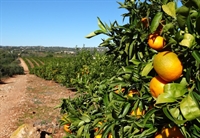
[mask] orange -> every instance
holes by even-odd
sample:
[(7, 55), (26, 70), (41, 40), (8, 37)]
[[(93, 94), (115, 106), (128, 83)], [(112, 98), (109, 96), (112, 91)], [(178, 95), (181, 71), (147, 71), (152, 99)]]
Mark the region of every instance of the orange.
[(163, 48), (165, 45), (165, 41), (163, 37), (156, 34), (151, 34), (148, 39), (148, 43), (149, 47), (153, 48), (153, 49), (158, 51), (163, 49)]
[(138, 118), (146, 113), (145, 112), (143, 109), (143, 111), (139, 108), (137, 108), (135, 113), (134, 109), (133, 112), (132, 110), (130, 114), (133, 116), (137, 116)]
[(94, 130), (96, 132), (100, 129), (97, 127), (95, 127)]
[(151, 79), (149, 87), (150, 87), (150, 92), (153, 97), (157, 98), (160, 94), (164, 92), (164, 85), (168, 83), (162, 79), (158, 76), (157, 76), (155, 77), (154, 77)]
[(109, 133), (108, 138), (113, 138), (112, 134), (110, 134)]
[(147, 28), (149, 25), (148, 21), (146, 17), (145, 17), (141, 19), (141, 21), (143, 25), (143, 26)]
[(94, 137), (96, 138), (102, 138), (102, 134), (99, 134)]
[(164, 137), (160, 134), (158, 134), (154, 137), (157, 138), (162, 138)]
[(99, 129), (99, 126), (103, 125), (102, 124), (102, 122), (98, 122), (97, 127), (94, 128), (94, 130), (96, 133)]
[(158, 75), (164, 80), (168, 82), (174, 81), (178, 79), (182, 75), (183, 67), (181, 62), (176, 54), (172, 52), (168, 51), (163, 51), (165, 52), (160, 52), (154, 57), (153, 62), (153, 66)]
[(116, 90), (115, 89), (115, 93), (119, 94), (117, 93), (122, 92), (122, 94), (125, 90), (125, 88), (123, 88), (119, 89), (118, 86), (115, 86)]
[(70, 124), (65, 124), (63, 127), (66, 132), (71, 133), (72, 133), (70, 129), (69, 130)]
[(157, 138), (185, 138), (177, 126), (174, 126), (170, 128), (169, 127), (165, 128), (162, 129), (161, 133), (158, 134), (154, 137)]
[(134, 97), (132, 96), (136, 94), (139, 95), (139, 92), (137, 90), (133, 89), (131, 89), (128, 93), (129, 98), (130, 97)]
[[(99, 134), (94, 137), (96, 138), (102, 138), (102, 134)], [(112, 134), (110, 134), (109, 133), (108, 138), (113, 138)]]

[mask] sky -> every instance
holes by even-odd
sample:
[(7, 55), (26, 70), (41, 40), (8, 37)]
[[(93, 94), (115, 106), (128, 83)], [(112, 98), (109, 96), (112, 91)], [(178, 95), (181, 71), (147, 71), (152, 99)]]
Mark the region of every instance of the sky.
[(94, 37), (90, 39), (86, 39), (85, 36), (94, 31), (98, 29), (97, 18), (98, 16), (104, 22), (108, 23), (117, 20), (119, 24), (123, 24), (122, 17), (121, 15), (126, 12), (124, 9), (118, 9), (119, 5), (116, 1), (123, 2), (123, 0), (0, 0), (0, 45), (5, 46), (50, 46), (73, 47), (96, 47), (102, 42), (101, 38), (106, 38), (106, 36), (102, 35)]

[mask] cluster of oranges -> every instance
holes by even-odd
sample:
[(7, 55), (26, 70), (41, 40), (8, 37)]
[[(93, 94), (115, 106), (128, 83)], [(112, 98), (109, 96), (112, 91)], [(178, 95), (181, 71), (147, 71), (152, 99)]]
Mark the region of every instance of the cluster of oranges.
[(171, 82), (176, 80), (179, 79), (182, 74), (183, 68), (182, 64), (177, 55), (174, 53), (170, 51), (161, 51), (163, 52), (158, 52), (158, 54), (154, 57), (153, 61), (153, 65), (154, 69), (158, 75), (158, 76), (153, 77), (151, 81), (150, 82), (150, 91), (153, 97), (157, 98), (160, 94), (164, 92), (164, 85)]
[[(180, 78), (182, 74), (183, 68), (181, 61), (179, 59), (177, 54), (173, 52), (169, 51), (165, 51), (164, 49), (166, 42), (164, 38), (159, 34), (162, 30), (164, 21), (161, 21), (161, 22), (157, 29), (154, 33), (149, 35), (148, 39), (148, 43), (149, 47), (157, 51), (158, 53), (153, 59), (153, 67), (157, 74), (157, 76), (153, 77), (151, 80), (149, 85), (151, 94), (154, 98), (157, 98), (160, 94), (164, 92), (164, 86), (168, 83), (172, 82)], [(155, 138), (172, 138), (170, 137), (177, 138), (184, 138), (184, 137), (177, 126), (172, 126), (174, 127), (163, 127), (163, 129), (158, 133), (156, 133)], [(139, 118), (143, 115), (145, 114), (145, 110), (141, 110), (140, 108), (135, 109), (137, 110), (132, 110), (129, 115)], [(127, 95), (127, 99), (129, 97), (134, 97), (132, 96), (136, 94), (139, 95), (139, 92), (136, 90), (130, 90)], [(117, 86), (115, 86), (115, 93), (120, 94), (118, 93), (123, 93), (126, 91), (125, 88), (120, 88)], [(142, 22), (144, 27), (149, 27), (149, 22), (146, 18), (142, 18)], [(69, 128), (70, 124), (65, 124), (64, 128), (66, 132), (71, 133), (70, 129)], [(101, 133), (97, 135), (96, 134), (95, 138), (102, 138), (102, 134)], [(94, 130), (96, 133), (99, 129), (100, 128), (95, 128)], [(108, 138), (112, 138), (113, 137), (110, 133), (108, 137)], [(100, 125), (102, 124), (100, 121)]]
[[(164, 92), (164, 86), (168, 83), (175, 81), (180, 78), (182, 74), (183, 68), (181, 61), (179, 59), (177, 54), (171, 51), (165, 51), (164, 48), (166, 43), (165, 39), (161, 36), (160, 37), (160, 32), (162, 29), (162, 23), (165, 21), (161, 21), (163, 22), (158, 26), (158, 28), (155, 32), (155, 33), (149, 35), (148, 40), (148, 46), (158, 52), (153, 59), (153, 67), (157, 74), (157, 76), (153, 77), (150, 82), (149, 86), (151, 95), (155, 98), (156, 98), (161, 94)], [(155, 137), (156, 138), (172, 138), (170, 137), (177, 138), (184, 138), (184, 137), (177, 126), (172, 126), (174, 127), (167, 127), (162, 129), (161, 132), (157, 133)], [(143, 25), (147, 27), (149, 25), (144, 25), (148, 23), (145, 17), (142, 20)]]
[[(153, 61), (153, 65), (154, 69), (158, 75), (158, 76), (153, 77), (151, 81), (150, 82), (150, 91), (153, 97), (157, 98), (160, 94), (164, 92), (164, 85), (166, 85), (168, 83), (176, 80), (179, 79), (182, 74), (183, 68), (182, 64), (177, 55), (173, 52), (169, 51), (165, 51), (164, 48), (166, 43), (164, 38), (161, 35), (160, 37), (160, 33), (162, 30), (164, 21), (161, 21), (157, 29), (154, 33), (149, 35), (148, 39), (148, 43), (149, 47), (159, 52), (158, 53), (154, 58)], [(142, 22), (144, 26), (149, 26), (145, 24), (148, 24), (147, 18), (142, 18)]]
[(161, 131), (162, 132), (157, 133), (155, 137), (156, 138), (185, 138), (182, 134), (178, 127), (175, 125), (176, 126), (168, 127), (163, 127)]
[[(135, 117), (139, 118), (143, 115), (145, 114), (145, 110), (141, 110), (139, 107), (135, 110), (132, 110), (130, 113), (130, 115)], [(129, 97), (133, 97), (135, 95), (139, 95), (139, 92), (137, 90), (133, 89), (132, 89), (128, 91), (127, 98)], [(115, 89), (115, 93), (119, 94), (120, 92), (124, 93), (125, 92), (125, 88), (121, 88), (121, 90), (117, 87), (119, 86), (115, 86), (116, 90)]]

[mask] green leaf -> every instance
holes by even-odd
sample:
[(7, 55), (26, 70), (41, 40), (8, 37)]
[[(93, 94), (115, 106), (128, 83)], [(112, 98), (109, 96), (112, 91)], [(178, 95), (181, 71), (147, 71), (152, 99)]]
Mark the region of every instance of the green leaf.
[(110, 124), (106, 126), (105, 129), (102, 134), (102, 138), (105, 138), (107, 136), (113, 125), (116, 125), (114, 124)]
[(151, 23), (150, 29), (152, 34), (155, 30), (156, 32), (156, 30), (158, 27), (162, 18), (162, 14), (164, 14), (162, 12), (158, 12), (158, 14), (157, 12), (153, 19)]
[(196, 25), (195, 23), (196, 27), (196, 30), (200, 36), (200, 24), (199, 26), (200, 22), (200, 13), (199, 13), (197, 18), (196, 21)]
[(183, 39), (179, 44), (183, 46), (185, 46), (189, 48), (194, 44), (195, 40), (194, 36), (188, 33), (185, 33)]
[(135, 59), (134, 57), (129, 61), (136, 65), (139, 65), (141, 62), (137, 59)]
[(171, 114), (174, 118), (178, 118), (178, 117), (180, 113), (180, 112), (179, 108), (175, 107), (174, 108), (170, 108), (169, 110)]
[(79, 127), (85, 124), (85, 121), (80, 121), (78, 125), (78, 127)]
[(128, 41), (125, 45), (125, 50), (124, 50), (127, 55), (128, 55), (128, 52), (130, 44)]
[(163, 111), (167, 118), (174, 122), (174, 123), (178, 124), (182, 124), (186, 122), (188, 120), (182, 120), (174, 119), (172, 115), (170, 113), (167, 107), (165, 107), (167, 106), (163, 107)]
[(168, 103), (175, 102), (177, 98), (182, 96), (187, 92), (187, 88), (186, 85), (177, 83), (169, 83), (165, 85), (164, 88), (164, 93), (160, 94), (157, 99), (156, 104), (164, 103)]
[(103, 98), (103, 102), (105, 106), (108, 106), (109, 104), (110, 103), (108, 94), (105, 94)]
[(141, 73), (142, 76), (147, 76), (149, 73), (153, 68), (153, 62), (148, 62), (150, 63), (147, 63), (145, 67), (143, 69)]
[(134, 52), (133, 50), (136, 43), (136, 41), (132, 41), (132, 42), (129, 47), (129, 51), (128, 49), (129, 53), (127, 54), (129, 54), (129, 58), (130, 60), (133, 56)]
[(156, 127), (150, 127), (150, 128), (145, 130), (140, 134), (140, 138), (144, 137), (157, 132), (158, 131)]
[(81, 117), (82, 120), (87, 123), (90, 122), (91, 118), (86, 114), (83, 114)]
[(187, 92), (187, 88), (186, 85), (177, 83), (169, 83), (165, 85), (164, 88), (164, 93), (170, 93), (172, 97), (173, 97), (177, 98), (182, 96)]
[(200, 81), (198, 80), (196, 80), (196, 87), (199, 92), (200, 90)]
[(181, 112), (186, 120), (190, 121), (192, 120), (200, 117), (200, 110), (199, 105), (196, 101), (196, 100), (193, 95), (191, 91), (181, 102), (180, 104), (180, 108)]
[(175, 97), (171, 97), (173, 96), (169, 93), (163, 93), (159, 95), (156, 101), (156, 104), (167, 103), (171, 103), (176, 101)]
[(179, 26), (181, 30), (185, 30), (185, 26), (187, 18), (185, 16), (181, 15), (177, 15), (177, 21)]
[(162, 5), (162, 8), (165, 13), (172, 17), (176, 19), (176, 15), (175, 2), (170, 2), (165, 5)]
[(176, 12), (178, 15), (183, 15), (181, 16), (187, 17), (189, 13), (190, 9), (187, 7), (183, 5), (184, 6), (179, 7)]
[(180, 82), (180, 84), (184, 85), (185, 86), (189, 85), (188, 84), (187, 81), (185, 77), (183, 77)]
[(146, 124), (150, 117), (152, 117), (152, 115), (158, 110), (154, 108), (150, 110), (146, 113), (145, 112), (143, 123), (144, 128)]
[(112, 118), (117, 119), (118, 119), (117, 113), (116, 113), (114, 109), (112, 111)]
[(169, 1), (167, 0), (162, 0), (162, 3), (165, 4)]
[(190, 13), (190, 18), (192, 19), (196, 19), (198, 16), (198, 12), (195, 10), (191, 10)]
[(99, 17), (97, 17), (98, 21), (98, 25), (101, 30), (105, 33), (107, 32), (105, 25), (103, 24)]
[(128, 112), (130, 110), (131, 104), (130, 103), (126, 103), (122, 113), (119, 117), (119, 118), (123, 118)]
[(172, 23), (168, 23), (165, 25), (164, 26), (162, 30), (163, 34), (165, 32), (169, 32), (168, 31), (173, 29), (174, 28), (174, 24)]
[(104, 33), (105, 32), (101, 30), (97, 30), (93, 32), (92, 32), (86, 36), (84, 37), (88, 38), (91, 38), (97, 35)]
[(188, 16), (186, 21), (187, 31), (188, 33), (193, 34), (194, 32), (194, 28), (192, 22), (192, 20), (190, 16)]
[(83, 132), (84, 126), (82, 126), (78, 129), (77, 134), (77, 138), (81, 138)]
[(199, 51), (196, 50), (192, 52), (192, 56), (195, 58), (198, 63), (200, 63), (200, 55)]
[(134, 68), (134, 66), (132, 65), (128, 65), (130, 66), (122, 67), (122, 68), (125, 73), (132, 73)]
[(126, 98), (122, 97), (121, 95), (117, 94), (114, 92), (112, 92), (113, 96), (113, 98), (114, 98), (120, 101), (126, 101)]

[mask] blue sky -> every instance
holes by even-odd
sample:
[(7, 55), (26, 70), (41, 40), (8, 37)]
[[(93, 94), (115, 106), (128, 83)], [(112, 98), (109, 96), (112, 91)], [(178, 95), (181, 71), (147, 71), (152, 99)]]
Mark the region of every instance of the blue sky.
[(119, 6), (117, 2), (118, 1), (124, 2), (122, 0), (61, 0), (0, 0), (0, 45), (7, 46), (53, 46), (76, 47), (74, 46), (82, 47), (85, 43), (85, 47), (91, 47), (98, 46), (99, 43), (101, 43), (101, 39), (106, 37), (102, 35), (90, 39), (86, 39), (85, 36), (94, 30), (98, 29), (97, 20), (97, 16), (101, 18), (102, 21), (107, 23), (112, 22), (116, 20), (121, 24), (123, 23), (121, 15), (125, 12), (123, 9), (118, 9)]

